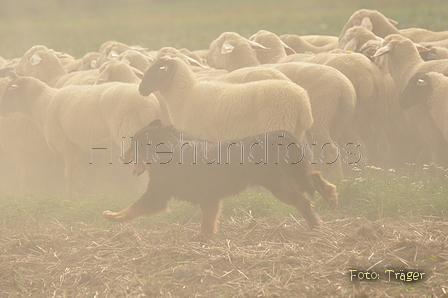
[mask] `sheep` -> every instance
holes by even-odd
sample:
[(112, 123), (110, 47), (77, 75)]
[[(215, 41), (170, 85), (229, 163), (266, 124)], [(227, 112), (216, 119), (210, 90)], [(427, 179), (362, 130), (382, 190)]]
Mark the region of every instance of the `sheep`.
[[(57, 178), (62, 172), (60, 167), (58, 168), (60, 162), (49, 149), (43, 136), (29, 117), (22, 113), (17, 112), (5, 117), (0, 117), (0, 149), (2, 158), (8, 161), (9, 167), (0, 168), (0, 171), (8, 171), (9, 184), (6, 186), (14, 186), (10, 191), (40, 190), (40, 187), (54, 185), (51, 181), (58, 181)], [(8, 84), (13, 76), (12, 67), (8, 70), (3, 70), (0, 74), (0, 96), (3, 94)], [(47, 177), (51, 177), (51, 179), (44, 179)]]
[(202, 64), (206, 64), (206, 58), (205, 60), (208, 51), (199, 51), (201, 52), (195, 51), (190, 51), (189, 49), (185, 48), (180, 48), (179, 51), (183, 54), (197, 61)]
[[(295, 145), (301, 141), (289, 131), (275, 131), (234, 140), (214, 142), (193, 137), (170, 126), (162, 126), (160, 121), (156, 120), (135, 134), (136, 142), (124, 153), (125, 160), (130, 162), (138, 160), (150, 174), (147, 190), (136, 202), (120, 212), (103, 211), (103, 215), (107, 220), (115, 222), (127, 222), (143, 216), (148, 216), (167, 211), (169, 202), (172, 197), (198, 204), (202, 214), (201, 233), (208, 238), (215, 233), (223, 198), (237, 194), (249, 186), (259, 185), (265, 187), (280, 200), (295, 207), (305, 219), (310, 229), (321, 225), (321, 219), (313, 210), (309, 200), (302, 194), (306, 192), (311, 193), (316, 189), (333, 209), (337, 206), (337, 196), (336, 187), (321, 177), (319, 172), (311, 172), (310, 166), (306, 161), (298, 162), (302, 156), (301, 149)], [(267, 142), (278, 139), (281, 143), (276, 149), (257, 150), (254, 146), (268, 146)], [(172, 153), (163, 160), (159, 160), (160, 150), (156, 146), (167, 145)], [(229, 148), (235, 144), (241, 148), (242, 156), (232, 160)], [(146, 145), (146, 152), (136, 151)], [(222, 150), (227, 152), (221, 155)]]
[(204, 65), (200, 62), (199, 61), (188, 56), (177, 49), (172, 47), (164, 47), (159, 50), (155, 56), (155, 59), (158, 59), (162, 57), (169, 57), (173, 58), (175, 57), (179, 58), (185, 62), (186, 64), (190, 65), (191, 69), (196, 72), (210, 69), (208, 66)]
[(43, 46), (33, 46), (22, 56), (14, 67), (16, 73), (20, 76), (31, 76), (37, 78), (50, 86), (54, 86), (59, 78), (67, 74), (67, 72), (59, 59), (54, 51)]
[[(372, 56), (376, 59), (382, 59), (393, 79), (398, 96), (401, 98), (405, 89), (413, 75), (419, 72), (429, 72), (434, 71), (444, 73), (448, 73), (448, 59), (425, 61), (419, 56), (419, 50), (427, 51), (427, 49), (415, 44), (409, 39), (397, 34), (392, 34), (385, 38), (381, 48)], [(427, 109), (423, 109), (414, 107), (405, 112), (408, 120), (408, 124), (418, 132), (419, 142), (422, 147), (422, 152), (429, 152), (431, 161), (439, 165), (446, 167), (448, 166), (448, 159), (446, 155), (443, 151), (445, 147), (443, 137), (437, 133), (438, 129), (432, 119)]]
[[(448, 93), (448, 78), (444, 74), (436, 72), (431, 72), (425, 73), (421, 72), (417, 72), (410, 79), (400, 99), (401, 108), (408, 109), (415, 105), (425, 105), (429, 109), (429, 113), (440, 131), (444, 136), (445, 139), (448, 143), (448, 102), (446, 94)], [(448, 148), (444, 150), (447, 152)]]
[[(9, 83), (0, 103), (0, 115), (5, 116), (17, 111), (21, 111), (30, 117), (44, 136), (51, 151), (64, 159), (64, 173), (67, 194), (72, 193), (79, 174), (81, 163), (87, 163), (89, 155), (96, 154), (112, 157), (113, 151), (120, 147), (122, 143), (128, 144), (132, 141), (126, 137), (145, 126), (147, 122), (160, 117), (159, 103), (154, 96), (144, 97), (138, 93), (138, 85), (114, 82), (100, 85), (70, 86), (59, 89), (51, 88), (36, 78), (30, 77), (18, 77)], [(110, 148), (107, 150), (95, 150), (91, 148)]]
[[(313, 141), (317, 142), (320, 146), (329, 143), (334, 146), (335, 142), (339, 142), (343, 131), (353, 112), (356, 100), (354, 88), (349, 80), (343, 74), (331, 67), (306, 63), (289, 63), (284, 65), (269, 66), (281, 72), (298, 85), (307, 90), (310, 100), (314, 122), (313, 127), (309, 130), (309, 134), (313, 134), (313, 140), (308, 139), (309, 142)], [(263, 30), (252, 36), (256, 41), (271, 50), (259, 50), (260, 54), (265, 54), (274, 53), (273, 58), (266, 56), (266, 62), (274, 62), (286, 56), (283, 44), (275, 34)], [(265, 79), (271, 77), (277, 79), (284, 79), (284, 77), (275, 73), (265, 73), (267, 70), (258, 70), (259, 67), (247, 67), (232, 71), (228, 74), (222, 75), (217, 78), (206, 78), (209, 80), (216, 80), (231, 82), (242, 82), (240, 78), (244, 76), (246, 82), (249, 77), (259, 79)], [(325, 151), (329, 154), (323, 159), (325, 163), (335, 163), (331, 170), (336, 167), (335, 175), (342, 176), (341, 159), (339, 155), (338, 149), (332, 150), (328, 147)], [(247, 60), (246, 57), (253, 54), (251, 49), (246, 48), (246, 53), (240, 52), (240, 56), (237, 62)], [(207, 71), (203, 72), (207, 77)], [(258, 54), (258, 59), (262, 56)], [(203, 76), (199, 79), (204, 80)], [(262, 34), (263, 38), (259, 38)], [(328, 108), (330, 106), (335, 108)]]
[[(331, 43), (336, 43), (338, 42), (338, 38), (337, 36), (323, 35), (301, 35), (300, 37), (307, 42), (316, 46), (324, 46)], [(282, 36), (285, 36), (289, 34), (285, 34), (278, 37), (282, 38)]]
[(27, 51), (14, 67), (16, 72), (20, 76), (31, 76), (37, 78), (50, 86), (58, 88), (69, 85), (95, 84), (94, 83), (98, 75), (98, 69), (93, 69), (85, 71), (80, 71), (69, 73), (68, 74), (60, 59), (61, 54), (45, 47), (46, 46), (34, 46)]
[(139, 51), (133, 50), (127, 50), (118, 55), (117, 60), (126, 63), (142, 72), (146, 71), (150, 64), (154, 59), (154, 57), (150, 56)]
[(436, 32), (418, 28), (411, 28), (399, 30), (394, 26), (398, 23), (386, 17), (383, 14), (375, 10), (361, 9), (353, 13), (343, 28), (339, 37), (339, 41), (342, 39), (348, 29), (354, 26), (363, 26), (369, 29), (377, 36), (384, 38), (391, 34), (400, 34), (410, 39), (415, 42), (434, 41), (448, 39), (448, 31)]
[(144, 54), (146, 54), (146, 49), (139, 46), (130, 46), (120, 42), (114, 41), (107, 41), (101, 45), (99, 51), (100, 55), (97, 61), (96, 67), (100, 67), (103, 64), (108, 60), (112, 59), (116, 59), (120, 54), (128, 50), (133, 50), (138, 51)]
[[(353, 163), (357, 160), (343, 160), (341, 153), (341, 149), (346, 150), (349, 144), (343, 144), (342, 145), (344, 132), (351, 121), (356, 105), (356, 93), (353, 86), (347, 77), (333, 67), (302, 62), (293, 62), (270, 66), (281, 72), (294, 82), (302, 87), (307, 91), (310, 101), (314, 123), (307, 133), (309, 143), (315, 143), (321, 150), (313, 162), (317, 164), (315, 168), (340, 178), (343, 177), (342, 166), (342, 162), (349, 163)], [(349, 143), (351, 140), (344, 140)], [(328, 149), (327, 143), (331, 146)]]
[(245, 38), (234, 32), (223, 32), (218, 38), (211, 42), (209, 51), (207, 55), (206, 61), (209, 66), (219, 69), (225, 69), (230, 72), (239, 68), (260, 65), (255, 56), (248, 55), (243, 57), (242, 53), (250, 52), (254, 49), (266, 49), (266, 47)]
[(366, 28), (362, 26), (354, 26), (347, 30), (344, 36), (340, 40), (335, 48), (356, 52), (360, 52), (363, 45), (367, 42), (371, 40), (376, 40), (381, 43), (383, 39), (377, 36), (372, 32)]
[(93, 69), (97, 68), (96, 66), (96, 62), (99, 56), (99, 52), (88, 52), (81, 58), (76, 60), (70, 65), (64, 68), (68, 71), (66, 72), (80, 71)]
[(335, 48), (336, 44), (337, 46), (337, 40), (336, 42), (332, 42), (321, 46), (317, 46), (312, 44), (308, 42), (300, 36), (293, 34), (284, 34), (279, 37), (283, 42), (291, 48), (297, 53), (301, 53), (310, 52), (314, 53), (327, 52)]
[[(387, 148), (387, 140), (385, 129), (383, 125), (385, 114), (384, 82), (380, 71), (377, 66), (364, 56), (356, 53), (320, 53), (315, 55), (311, 54), (295, 54), (287, 56), (280, 41), (278, 36), (265, 30), (261, 30), (250, 38), (257, 42), (270, 49), (268, 50), (258, 50), (256, 53), (260, 62), (269, 63), (281, 63), (303, 61), (331, 66), (339, 71), (349, 79), (355, 89), (356, 95), (356, 107), (354, 113), (352, 128), (352, 132), (344, 138), (360, 142), (362, 148), (367, 147), (371, 159), (376, 163), (381, 163), (388, 153)], [(361, 144), (366, 142), (367, 146)], [(296, 83), (301, 84), (297, 80)]]
[(12, 190), (21, 192), (24, 191), (39, 190), (50, 187), (55, 188), (61, 183), (60, 178), (62, 174), (62, 160), (58, 158), (48, 147), (45, 139), (32, 120), (26, 115), (20, 112), (16, 112), (6, 117), (0, 117), (0, 148), (3, 149), (3, 153), (12, 166), (12, 175), (15, 179), (10, 182), (15, 186)]
[(267, 80), (242, 84), (227, 84), (219, 82), (198, 82), (189, 66), (179, 58), (162, 57), (155, 61), (146, 73), (139, 87), (140, 94), (147, 95), (159, 90), (165, 101), (174, 126), (197, 137), (213, 140), (222, 140), (239, 138), (279, 129), (287, 130), (296, 134), (303, 141), (305, 132), (313, 123), (309, 99), (305, 90), (292, 82), (276, 80)]
[(139, 70), (130, 66), (129, 64), (115, 60), (110, 60), (103, 64), (99, 69), (99, 74), (96, 79), (95, 85), (101, 84), (109, 82), (119, 82), (139, 84), (144, 74)]
[(216, 81), (235, 84), (243, 83), (266, 80), (283, 80), (290, 81), (290, 79), (280, 71), (276, 69), (272, 68), (256, 67), (247, 67), (243, 68), (237, 69), (229, 73), (224, 70), (217, 70), (198, 72), (195, 73), (196, 78), (200, 81)]
[[(100, 73), (95, 83), (97, 85), (106, 83), (111, 82), (120, 82), (127, 83), (140, 84), (144, 74), (137, 69), (132, 67), (127, 63), (112, 59), (102, 65), (99, 69)], [(155, 94), (159, 102), (161, 114), (160, 119), (166, 123), (171, 123), (171, 121), (163, 98), (159, 95)]]

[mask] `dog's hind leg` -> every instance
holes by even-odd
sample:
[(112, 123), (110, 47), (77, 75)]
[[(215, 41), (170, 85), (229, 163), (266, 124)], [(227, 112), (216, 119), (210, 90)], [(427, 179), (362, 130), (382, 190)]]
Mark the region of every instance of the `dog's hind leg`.
[(312, 182), (316, 190), (320, 193), (332, 210), (336, 209), (338, 205), (338, 195), (336, 190), (336, 186), (332, 184), (323, 178), (320, 172), (312, 172), (311, 174)]
[(205, 236), (210, 237), (216, 232), (218, 219), (221, 211), (221, 199), (211, 199), (208, 201), (199, 203), (201, 209), (202, 217), (201, 227), (201, 231)]
[(168, 210), (168, 204), (171, 198), (167, 197), (153, 196), (154, 195), (147, 191), (142, 197), (133, 204), (119, 212), (104, 211), (103, 214), (105, 218), (109, 221), (118, 222), (127, 222), (136, 219), (140, 217), (153, 215), (164, 212)]

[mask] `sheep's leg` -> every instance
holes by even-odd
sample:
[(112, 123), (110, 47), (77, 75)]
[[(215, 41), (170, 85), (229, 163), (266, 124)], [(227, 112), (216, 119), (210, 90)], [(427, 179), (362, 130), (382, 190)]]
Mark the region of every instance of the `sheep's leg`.
[(299, 212), (306, 221), (310, 229), (312, 229), (317, 226), (320, 226), (322, 221), (312, 208), (310, 201), (303, 195), (303, 191), (299, 190), (299, 187), (292, 182), (291, 181), (291, 186), (276, 187), (276, 188), (269, 189), (273, 195), (283, 202), (290, 205), (294, 206)]
[(218, 219), (221, 211), (221, 199), (210, 199), (210, 201), (200, 203), (201, 212), (202, 214), (201, 231), (205, 236), (210, 237), (216, 232)]
[(311, 175), (312, 182), (315, 188), (322, 196), (326, 201), (327, 203), (333, 210), (337, 208), (338, 204), (338, 198), (336, 190), (336, 186), (323, 179), (320, 172), (312, 172)]
[(164, 212), (168, 211), (169, 198), (162, 196), (156, 196), (152, 191), (146, 191), (141, 197), (141, 198), (131, 205), (123, 210), (118, 212), (104, 211), (103, 214), (105, 218), (109, 221), (116, 222), (126, 222), (131, 221), (140, 217), (153, 215)]

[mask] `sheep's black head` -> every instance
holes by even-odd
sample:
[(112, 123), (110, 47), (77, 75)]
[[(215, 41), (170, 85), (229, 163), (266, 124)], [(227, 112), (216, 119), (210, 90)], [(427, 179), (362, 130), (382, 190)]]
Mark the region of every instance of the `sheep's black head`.
[(20, 100), (20, 92), (19, 87), (20, 81), (19, 79), (19, 84), (17, 84), (18, 79), (15, 79), (7, 84), (1, 100), (0, 103), (0, 115), (5, 117), (14, 112), (18, 111), (19, 109), (18, 101)]
[(154, 92), (162, 89), (168, 85), (175, 67), (176, 67), (174, 62), (172, 58), (163, 57), (154, 61), (150, 66), (143, 77), (139, 87), (139, 91), (142, 96), (147, 96)]
[[(31, 77), (18, 77), (7, 84), (4, 92), (0, 102), (0, 115), (7, 116), (14, 112), (20, 111), (28, 114), (32, 112), (28, 100), (32, 100), (37, 98), (46, 85), (39, 80)], [(32, 90), (32, 94), (28, 94), (30, 89)]]
[(423, 101), (428, 99), (432, 90), (431, 80), (427, 73), (419, 72), (412, 76), (407, 85), (400, 98), (400, 105), (403, 109), (407, 109), (413, 106), (423, 102)]

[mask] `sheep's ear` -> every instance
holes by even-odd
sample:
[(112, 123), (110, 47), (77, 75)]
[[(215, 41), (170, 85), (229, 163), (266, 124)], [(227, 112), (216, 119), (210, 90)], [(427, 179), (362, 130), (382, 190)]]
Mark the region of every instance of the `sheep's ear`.
[(398, 22), (392, 19), (388, 18), (387, 19), (391, 24), (395, 26), (398, 25)]
[(389, 45), (386, 45), (386, 46), (379, 48), (372, 57), (372, 58), (375, 57), (381, 56), (391, 51), (391, 49)]
[(367, 16), (363, 18), (361, 22), (361, 26), (369, 30), (370, 31), (374, 30), (373, 29), (373, 25), (369, 17)]
[(432, 50), (429, 48), (416, 43), (414, 43), (414, 44), (419, 52), (421, 53), (424, 52), (428, 52)]
[(8, 78), (12, 80), (17, 79), (18, 77), (13, 67), (6, 67), (2, 69), (0, 69), (0, 77)]
[(30, 65), (34, 66), (38, 64), (42, 61), (42, 59), (39, 54), (36, 53), (32, 55), (29, 61), (30, 63)]
[(189, 65), (196, 66), (206, 69), (210, 69), (211, 68), (202, 64), (198, 61), (197, 60), (190, 57), (186, 55), (184, 55), (189, 62), (191, 64)]
[(144, 73), (139, 70), (139, 69), (132, 67), (132, 69), (135, 75), (141, 79), (143, 79)]
[(151, 122), (150, 123), (147, 127), (150, 128), (148, 127), (160, 128), (162, 125), (162, 123), (160, 119), (156, 119)]
[(352, 39), (348, 42), (347, 43), (344, 47), (343, 50), (355, 52), (357, 49), (358, 44), (356, 39), (354, 38)]
[(234, 46), (230, 44), (226, 43), (224, 43), (221, 49), (221, 54), (228, 54), (232, 52), (233, 52), (234, 48)]
[(107, 58), (110, 59), (118, 59), (116, 58), (120, 55), (115, 51), (112, 51), (108, 54)]
[(287, 55), (297, 54), (295, 53), (297, 52), (285, 43), (282, 40), (282, 44), (284, 48)]
[(262, 50), (267, 50), (270, 49), (254, 41), (248, 40), (247, 40), (252, 49), (259, 50), (264, 49)]
[(74, 57), (64, 52), (59, 52), (55, 51), (55, 53), (58, 59), (59, 58), (68, 58), (75, 59)]

